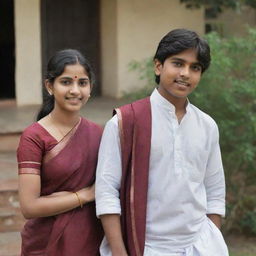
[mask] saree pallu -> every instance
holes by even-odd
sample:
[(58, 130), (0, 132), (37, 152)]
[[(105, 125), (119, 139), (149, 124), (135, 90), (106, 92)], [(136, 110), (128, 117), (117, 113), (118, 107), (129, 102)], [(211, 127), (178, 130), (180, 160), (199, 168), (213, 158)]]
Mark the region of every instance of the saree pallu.
[[(100, 222), (96, 217), (95, 208), (95, 202), (85, 204), (82, 208), (78, 207), (70, 211), (55, 216), (36, 218), (27, 221), (22, 232), (22, 256), (30, 256), (34, 255), (41, 256), (90, 256), (99, 255), (99, 248), (103, 235), (103, 231)], [(79, 123), (58, 143), (49, 151), (43, 157), (41, 172), (41, 196), (45, 196), (60, 191), (77, 191), (82, 188), (92, 185), (95, 179), (95, 174), (98, 150), (102, 131), (97, 125), (85, 119), (81, 118)]]

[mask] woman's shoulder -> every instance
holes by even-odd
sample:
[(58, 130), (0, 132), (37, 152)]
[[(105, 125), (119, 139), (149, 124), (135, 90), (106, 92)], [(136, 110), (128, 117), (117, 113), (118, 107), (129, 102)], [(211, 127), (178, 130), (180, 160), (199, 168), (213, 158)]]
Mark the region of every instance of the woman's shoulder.
[(53, 138), (41, 124), (37, 122), (34, 122), (26, 128), (25, 128), (23, 132), (22, 131), (21, 139), (26, 140), (34, 141), (35, 142), (43, 145), (47, 144), (46, 145), (54, 143), (56, 143), (56, 142)]
[(44, 143), (42, 138), (43, 130), (42, 132), (42, 127), (36, 122), (34, 123), (33, 123), (26, 128), (24, 130), (21, 135), (19, 145), (19, 147), (28, 146), (35, 146), (39, 148), (43, 148), (44, 147)]
[(82, 121), (86, 126), (86, 124), (88, 125), (93, 129), (97, 130), (102, 133), (103, 129), (103, 127), (96, 123), (83, 117), (82, 116)]
[(23, 130), (22, 134), (23, 138), (24, 136), (33, 137), (38, 135), (42, 133), (42, 127), (37, 123), (39, 122), (34, 122)]

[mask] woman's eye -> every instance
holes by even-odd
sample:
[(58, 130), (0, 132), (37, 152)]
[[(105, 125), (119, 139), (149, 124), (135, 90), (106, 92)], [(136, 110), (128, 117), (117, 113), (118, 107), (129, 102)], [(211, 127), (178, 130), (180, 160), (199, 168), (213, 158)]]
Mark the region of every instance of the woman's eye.
[(89, 85), (89, 81), (87, 80), (83, 80), (85, 81), (80, 81), (79, 85), (80, 83), (80, 86), (84, 87), (88, 85)]
[(64, 85), (70, 85), (72, 83), (68, 80), (63, 80), (60, 82)]

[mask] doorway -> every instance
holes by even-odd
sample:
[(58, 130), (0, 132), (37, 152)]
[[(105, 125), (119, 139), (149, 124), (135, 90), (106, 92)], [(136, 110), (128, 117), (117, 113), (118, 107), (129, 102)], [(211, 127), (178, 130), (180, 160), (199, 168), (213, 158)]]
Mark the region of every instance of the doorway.
[(0, 32), (0, 75), (1, 79), (0, 94), (0, 99), (15, 99), (15, 78), (14, 80), (15, 72), (15, 47), (14, 24), (14, 0), (0, 0), (0, 25), (1, 23)]
[(58, 50), (69, 48), (74, 48), (80, 50), (87, 58), (91, 63), (96, 76), (96, 85), (93, 91), (93, 95), (100, 95), (101, 91), (100, 64), (100, 0), (41, 0), (42, 47), (43, 75), (49, 58)]

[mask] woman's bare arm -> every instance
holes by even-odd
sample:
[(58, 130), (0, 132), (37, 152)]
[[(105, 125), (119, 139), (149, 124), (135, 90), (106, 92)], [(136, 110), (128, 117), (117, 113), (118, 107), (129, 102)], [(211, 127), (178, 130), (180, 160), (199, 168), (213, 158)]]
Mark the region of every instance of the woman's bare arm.
[[(29, 219), (31, 218), (51, 216), (66, 212), (80, 206), (80, 203), (75, 193), (66, 191), (56, 192), (50, 195), (46, 196), (40, 196), (41, 186), (41, 179), (39, 175), (29, 174), (20, 174), (19, 177), (19, 199), (22, 212), (25, 218)], [(82, 204), (84, 204), (95, 200), (95, 193), (94, 184), (92, 186), (76, 191)]]

